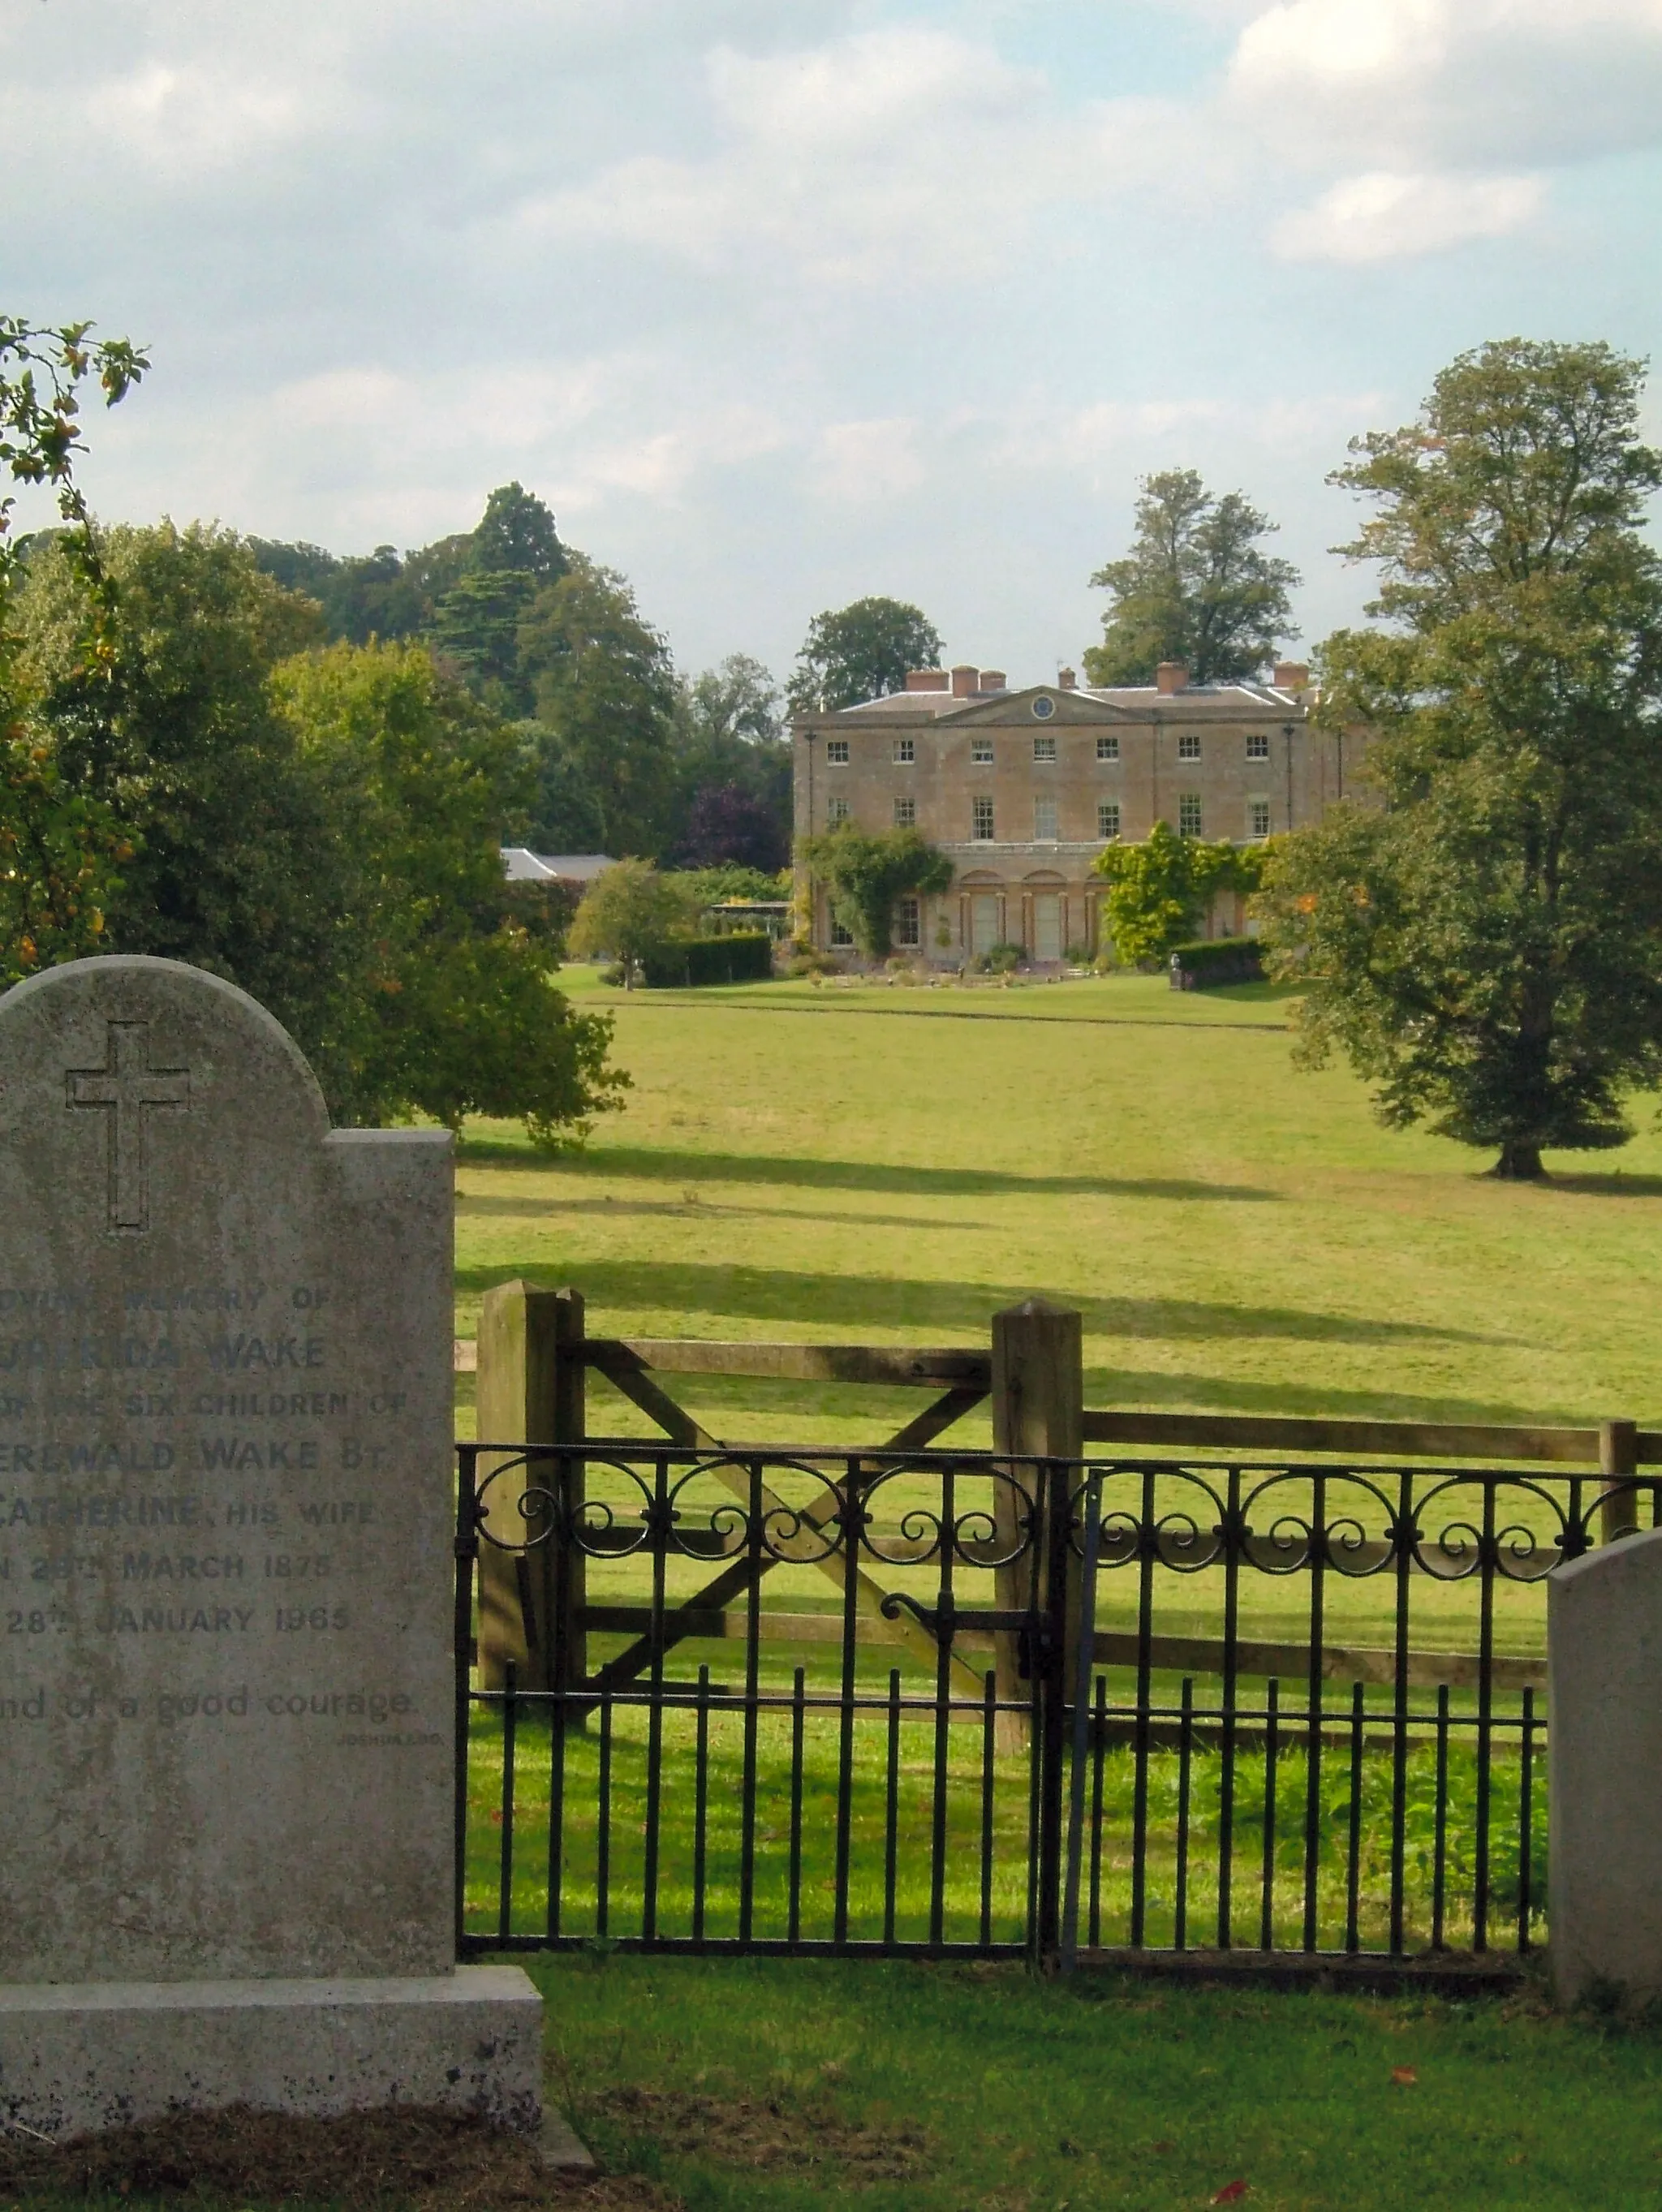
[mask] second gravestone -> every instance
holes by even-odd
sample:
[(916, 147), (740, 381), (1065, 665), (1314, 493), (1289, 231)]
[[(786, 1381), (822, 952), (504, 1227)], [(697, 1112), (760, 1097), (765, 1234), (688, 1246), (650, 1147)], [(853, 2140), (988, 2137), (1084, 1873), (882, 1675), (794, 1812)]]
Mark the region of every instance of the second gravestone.
[(540, 2003), (517, 1969), (455, 1968), (452, 1715), (452, 1145), (444, 1133), (333, 1130), (311, 1070), (283, 1029), (242, 993), (198, 969), (121, 957), (53, 969), (0, 998), (0, 1834), (7, 1876), (0, 1902), (0, 2117), (54, 2136), (171, 2108), (245, 2102), (319, 2113), (395, 2102), (470, 2109), (525, 2129), (539, 2117)]

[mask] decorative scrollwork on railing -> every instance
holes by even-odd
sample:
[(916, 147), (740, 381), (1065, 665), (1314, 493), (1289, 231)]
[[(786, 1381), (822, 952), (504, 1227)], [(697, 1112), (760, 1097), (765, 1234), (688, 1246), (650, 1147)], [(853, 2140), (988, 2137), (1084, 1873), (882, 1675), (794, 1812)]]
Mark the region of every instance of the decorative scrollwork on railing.
[[(942, 1466), (913, 1459), (886, 1462), (862, 1487), (862, 1549), (875, 1563), (911, 1566), (950, 1555), (959, 1564), (984, 1569), (1007, 1567), (1033, 1553), (1038, 1520), (1036, 1493), (1008, 1467), (987, 1462), (951, 1461)], [(885, 1517), (889, 1492), (898, 1486), (916, 1483), (922, 1478), (937, 1489), (934, 1501), (921, 1503), (901, 1493), (895, 1498), (893, 1522)], [(965, 1489), (991, 1492), (961, 1500)]]
[(1351, 1579), (1362, 1579), (1384, 1571), (1393, 1563), (1392, 1547), (1388, 1538), (1370, 1538), (1366, 1524), (1354, 1514), (1347, 1513), (1325, 1522), (1321, 1532), (1324, 1562), (1330, 1569)]
[[(630, 1449), (608, 1439), (606, 1447), (475, 1449), (463, 1463), (474, 1473), (471, 1524), (481, 1542), (500, 1552), (527, 1552), (557, 1541), (598, 1559), (663, 1553), (719, 1563), (750, 1555), (766, 1563), (820, 1565), (839, 1554), (895, 1568), (1001, 1569), (1038, 1555), (1049, 1498), (1044, 1463), (968, 1454), (871, 1455)], [(1065, 1541), (1082, 1557), (1091, 1497), (1098, 1501), (1097, 1561), (1105, 1574), (1145, 1565), (1184, 1576), (1223, 1568), (1283, 1577), (1322, 1571), (1355, 1581), (1411, 1568), (1432, 1580), (1452, 1583), (1484, 1577), (1530, 1585), (1611, 1531), (1618, 1509), (1637, 1521), (1646, 1492), (1653, 1519), (1659, 1485), (1653, 1478), (1604, 1486), (1586, 1477), (1543, 1478), (1509, 1469), (1379, 1469), (1317, 1463), (1242, 1467), (1141, 1459), (1070, 1466)]]
[[(1278, 1514), (1271, 1528), (1295, 1526), (1302, 1529), (1302, 1556), (1280, 1572), (1320, 1565), (1350, 1580), (1361, 1580), (1387, 1571), (1394, 1563), (1395, 1505), (1374, 1474), (1343, 1468), (1281, 1469), (1250, 1492), (1245, 1510), (1250, 1513), (1275, 1492), (1294, 1486), (1310, 1493), (1308, 1503)], [(1313, 1478), (1321, 1481), (1319, 1512)]]
[[(505, 1458), (482, 1478), (475, 1474), (471, 1524), (479, 1537), (496, 1550), (522, 1552), (535, 1548), (565, 1533), (557, 1488), (549, 1486), (540, 1473), (548, 1464), (547, 1455), (523, 1452)], [(504, 1479), (537, 1468), (539, 1475), (516, 1492)], [(494, 1497), (490, 1494), (499, 1484), (505, 1485)]]
[[(1141, 1462), (1105, 1465), (1091, 1470), (1090, 1477), (1074, 1489), (1070, 1502), (1068, 1537), (1069, 1547), (1082, 1557), (1089, 1493), (1093, 1480), (1100, 1499), (1098, 1548), (1099, 1567), (1107, 1570), (1124, 1567), (1148, 1558), (1178, 1572), (1195, 1572), (1216, 1563), (1223, 1555), (1226, 1503), (1202, 1473), (1176, 1462)], [(1158, 1510), (1148, 1513), (1146, 1495), (1135, 1505), (1122, 1493), (1131, 1480), (1147, 1493), (1152, 1479), (1168, 1487), (1174, 1480), (1196, 1495), (1180, 1498), (1177, 1504), (1157, 1500)]]
[(557, 1540), (581, 1554), (612, 1559), (657, 1551), (719, 1562), (751, 1553), (770, 1563), (817, 1565), (843, 1553), (886, 1565), (911, 1567), (949, 1554), (960, 1566), (1001, 1569), (1034, 1553), (1039, 1518), (1038, 1492), (1027, 1472), (982, 1456), (830, 1457), (724, 1451), (693, 1457), (644, 1449), (638, 1456), (613, 1446), (482, 1450), (464, 1457), (474, 1477), (471, 1522), (482, 1541), (498, 1551), (523, 1552)]
[[(1565, 1500), (1556, 1497), (1541, 1482), (1523, 1475), (1475, 1471), (1437, 1478), (1416, 1504), (1415, 1562), (1430, 1576), (1446, 1581), (1462, 1581), (1490, 1570), (1501, 1580), (1530, 1583), (1538, 1582), (1565, 1558), (1575, 1556), (1574, 1528)], [(1531, 1500), (1547, 1523), (1545, 1531), (1513, 1516), (1522, 1500)], [(1451, 1518), (1439, 1522), (1446, 1505), (1463, 1492), (1466, 1494)], [(1503, 1498), (1507, 1519), (1500, 1520)]]
[[(1105, 1572), (1148, 1561), (1173, 1572), (1191, 1573), (1227, 1565), (1284, 1577), (1321, 1569), (1354, 1581), (1397, 1572), (1404, 1556), (1427, 1577), (1451, 1583), (1489, 1572), (1504, 1581), (1532, 1583), (1594, 1541), (1593, 1516), (1610, 1509), (1606, 1494), (1574, 1509), (1541, 1479), (1507, 1469), (1400, 1471), (1316, 1463), (1234, 1468), (1173, 1462), (1125, 1461), (1095, 1465), (1072, 1491), (1068, 1537), (1070, 1548), (1081, 1554), (1091, 1489), (1099, 1498), (1098, 1563)], [(1658, 1494), (1658, 1484), (1637, 1480), (1622, 1488)]]
[[(849, 1503), (846, 1487), (821, 1466), (804, 1458), (722, 1453), (702, 1458), (677, 1474), (672, 1493), (677, 1518), (673, 1548), (703, 1558), (736, 1558), (747, 1553), (774, 1562), (816, 1565), (843, 1549)], [(710, 1496), (713, 1485), (728, 1492), (726, 1498)], [(788, 1484), (793, 1494), (781, 1495), (780, 1484)]]
[(1269, 1574), (1290, 1575), (1308, 1570), (1315, 1553), (1314, 1532), (1309, 1516), (1290, 1510), (1278, 1512), (1262, 1535), (1254, 1540), (1250, 1538), (1248, 1546), (1254, 1565)]

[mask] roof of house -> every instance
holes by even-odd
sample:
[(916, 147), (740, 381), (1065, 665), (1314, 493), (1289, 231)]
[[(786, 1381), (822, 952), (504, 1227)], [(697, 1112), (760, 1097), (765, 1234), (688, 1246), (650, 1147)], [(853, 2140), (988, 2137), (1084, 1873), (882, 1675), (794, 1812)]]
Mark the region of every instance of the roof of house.
[(555, 880), (591, 882), (614, 863), (612, 857), (603, 854), (569, 854), (539, 855), (523, 847), (505, 847), (502, 854), (505, 877), (511, 882), (538, 882)]
[(962, 719), (1004, 720), (1010, 710), (1041, 696), (1051, 698), (1061, 718), (1083, 708), (1087, 719), (1099, 719), (1102, 712), (1147, 720), (1225, 718), (1269, 714), (1302, 716), (1306, 708), (1301, 692), (1263, 684), (1189, 684), (1167, 693), (1154, 686), (1104, 688), (1041, 684), (954, 695), (947, 691), (909, 690), (886, 695), (840, 709), (823, 719), (874, 716), (935, 721)]

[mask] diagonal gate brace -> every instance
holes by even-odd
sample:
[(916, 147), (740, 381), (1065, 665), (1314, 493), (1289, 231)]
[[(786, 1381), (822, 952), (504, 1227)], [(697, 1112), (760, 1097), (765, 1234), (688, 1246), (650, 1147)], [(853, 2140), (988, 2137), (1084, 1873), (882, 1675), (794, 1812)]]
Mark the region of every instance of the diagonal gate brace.
[[(620, 1392), (655, 1422), (678, 1446), (719, 1454), (728, 1449), (654, 1382), (642, 1364), (624, 1352), (591, 1352), (591, 1361)], [(840, 1552), (798, 1563), (813, 1565), (844, 1593), (852, 1576), (858, 1612), (885, 1625), (920, 1660), (934, 1667), (940, 1653), (936, 1638), (910, 1613), (886, 1613), (886, 1591), (868, 1574)], [(877, 1449), (884, 1455), (920, 1449), (979, 1402), (986, 1392), (971, 1385), (950, 1389)], [(789, 1556), (736, 1560), (677, 1610), (689, 1613), (723, 1609)], [(612, 1688), (635, 1678), (652, 1662), (654, 1646), (651, 1638), (641, 1638), (606, 1664), (593, 1679), (593, 1688)], [(954, 1685), (978, 1698), (983, 1694), (983, 1680), (965, 1660), (950, 1654)], [(665, 1651), (690, 1634), (672, 1613), (663, 1619), (659, 1650)], [(749, 1504), (749, 1481), (736, 1468), (711, 1470)], [(795, 1511), (764, 1485), (761, 1494), (763, 1511), (792, 1514)], [(800, 1516), (817, 1533), (834, 1517), (834, 1504), (816, 1516), (811, 1510)]]

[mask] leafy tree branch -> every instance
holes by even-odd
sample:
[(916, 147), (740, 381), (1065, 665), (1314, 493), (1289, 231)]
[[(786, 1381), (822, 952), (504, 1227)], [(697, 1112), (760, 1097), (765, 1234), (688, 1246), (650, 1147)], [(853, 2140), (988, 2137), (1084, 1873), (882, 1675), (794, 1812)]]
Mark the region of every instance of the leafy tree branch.
[[(13, 983), (38, 968), (100, 949), (107, 903), (133, 851), (130, 839), (108, 799), (66, 775), (54, 731), (43, 720), (21, 660), (17, 603), (27, 568), (27, 544), (15, 532), (16, 493), (0, 497), (0, 985)], [(115, 661), (111, 589), (98, 557), (89, 516), (74, 469), (85, 447), (81, 417), (83, 387), (94, 383), (107, 407), (118, 404), (147, 370), (148, 357), (127, 340), (91, 341), (89, 323), (39, 327), (18, 318), (0, 316), (0, 465), (14, 485), (49, 489), (63, 526), (55, 540), (82, 581), (82, 622), (75, 641), (77, 658), (86, 673), (107, 678)]]

